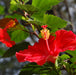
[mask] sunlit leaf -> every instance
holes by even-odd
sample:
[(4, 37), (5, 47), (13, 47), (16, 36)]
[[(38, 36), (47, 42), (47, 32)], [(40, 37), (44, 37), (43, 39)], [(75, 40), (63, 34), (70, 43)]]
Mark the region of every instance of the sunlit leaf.
[(33, 6), (38, 8), (40, 11), (44, 11), (48, 10), (52, 8), (52, 6), (56, 5), (63, 0), (45, 0), (47, 1), (43, 0), (32, 0), (32, 4)]
[(45, 14), (44, 16), (43, 23), (48, 25), (49, 29), (50, 27), (52, 31), (55, 31), (59, 29), (60, 28), (64, 28), (67, 24), (67, 22), (56, 16), (52, 15)]
[(30, 0), (21, 0), (25, 3), (26, 3)]
[(68, 51), (64, 51), (74, 57), (76, 57), (76, 49), (75, 51), (67, 50)]
[(41, 14), (37, 15), (34, 15), (34, 19), (42, 23), (43, 24), (48, 25), (48, 26), (52, 31), (53, 32), (54, 32), (60, 28), (64, 28), (67, 24), (68, 23), (64, 20), (56, 16), (52, 15), (45, 14), (42, 16), (39, 15)]
[(25, 10), (27, 13), (32, 14), (33, 14), (33, 13), (38, 11), (37, 8), (33, 7), (35, 6), (29, 5), (30, 4), (24, 5), (19, 4), (17, 5), (19, 9), (20, 8), (21, 10)]
[(22, 19), (25, 20), (25, 17), (21, 15), (17, 14), (12, 14), (14, 15), (6, 15), (5, 18), (11, 18), (16, 19), (14, 18), (18, 19)]
[(4, 6), (1, 6), (0, 4), (0, 15), (4, 15), (5, 11), (3, 10), (5, 10)]
[(18, 9), (17, 5), (17, 1), (15, 0), (11, 0), (10, 3), (10, 10), (13, 11), (17, 10)]
[(14, 31), (11, 35), (11, 40), (15, 41), (16, 42), (20, 42), (27, 38), (28, 37), (28, 33), (21, 30), (18, 30)]
[(66, 59), (70, 58), (70, 56), (66, 54), (64, 54), (59, 57), (63, 60), (67, 60)]

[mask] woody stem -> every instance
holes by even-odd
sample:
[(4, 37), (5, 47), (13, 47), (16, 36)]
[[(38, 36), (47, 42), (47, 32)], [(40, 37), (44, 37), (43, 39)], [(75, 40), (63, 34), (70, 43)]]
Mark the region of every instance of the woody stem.
[(40, 39), (38, 35), (34, 32), (30, 32), (26, 30), (22, 30), (28, 33), (33, 34), (39, 39)]

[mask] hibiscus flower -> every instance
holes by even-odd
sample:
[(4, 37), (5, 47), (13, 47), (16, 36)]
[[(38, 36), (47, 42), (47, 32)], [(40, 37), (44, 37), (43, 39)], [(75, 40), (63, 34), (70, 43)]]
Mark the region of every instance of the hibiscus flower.
[(7, 34), (7, 30), (5, 29), (0, 28), (0, 42), (1, 42), (5, 44), (6, 44), (7, 47), (11, 47), (16, 44), (15, 43), (14, 41), (11, 41), (11, 39), (8, 33)]
[[(56, 36), (53, 36), (48, 34), (50, 33), (47, 32), (49, 32), (46, 28), (46, 26), (43, 26), (44, 29), (40, 32), (42, 32), (42, 35), (46, 35), (42, 37), (44, 38), (40, 38), (38, 44), (37, 42), (32, 46), (28, 46), (28, 49), (24, 49), (23, 51), (21, 50), (18, 52), (16, 52), (16, 56), (19, 62), (26, 62), (24, 61), (34, 62), (38, 64), (38, 65), (42, 65), (48, 61), (49, 62), (55, 63), (55, 61), (58, 56), (60, 52), (63, 52), (67, 50), (75, 50), (76, 48), (76, 36), (72, 31), (60, 30), (56, 31), (55, 35), (56, 33)], [(49, 35), (49, 37), (47, 37), (48, 35)]]
[[(13, 45), (15, 45), (15, 42), (14, 41), (11, 41), (11, 39), (8, 33), (7, 33), (7, 30), (9, 30), (10, 28), (13, 28), (16, 24), (18, 24), (18, 22), (17, 19), (12, 19), (12, 18), (4, 18), (4, 19), (2, 19), (0, 21), (1, 24), (0, 24), (0, 27), (2, 27), (2, 28), (0, 28), (0, 42), (4, 43), (7, 47), (12, 47)], [(2, 28), (3, 28), (3, 29)]]

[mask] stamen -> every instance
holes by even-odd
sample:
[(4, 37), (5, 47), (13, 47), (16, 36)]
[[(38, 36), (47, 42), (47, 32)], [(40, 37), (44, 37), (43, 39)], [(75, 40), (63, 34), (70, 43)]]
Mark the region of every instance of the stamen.
[(8, 28), (8, 29), (13, 27), (17, 24), (16, 23), (14, 20), (10, 20), (7, 24), (6, 28)]
[(41, 34), (43, 39), (46, 40), (48, 39), (50, 35), (50, 31), (46, 28), (47, 26), (48, 25), (44, 25), (40, 27), (44, 28), (41, 30)]

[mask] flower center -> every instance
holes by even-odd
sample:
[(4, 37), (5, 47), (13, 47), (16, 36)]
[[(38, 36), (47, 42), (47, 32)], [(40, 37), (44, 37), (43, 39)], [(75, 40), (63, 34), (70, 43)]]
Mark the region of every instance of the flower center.
[(7, 24), (7, 28), (11, 28), (15, 26), (15, 24), (16, 24), (14, 20), (10, 20)]
[(42, 39), (43, 38), (46, 42), (46, 46), (48, 51), (50, 51), (49, 44), (48, 45), (48, 40), (50, 35), (50, 31), (46, 28), (47, 26), (48, 25), (44, 25), (40, 27), (44, 28), (41, 30)]
[(16, 24), (17, 22), (18, 24), (18, 21), (15, 17), (14, 21), (13, 19), (8, 22), (5, 28), (5, 29), (9, 29), (15, 26)]
[(46, 28), (47, 26), (48, 25), (44, 25), (40, 27), (44, 28), (41, 30), (41, 34), (43, 39), (46, 40), (48, 39), (50, 35), (50, 31)]

